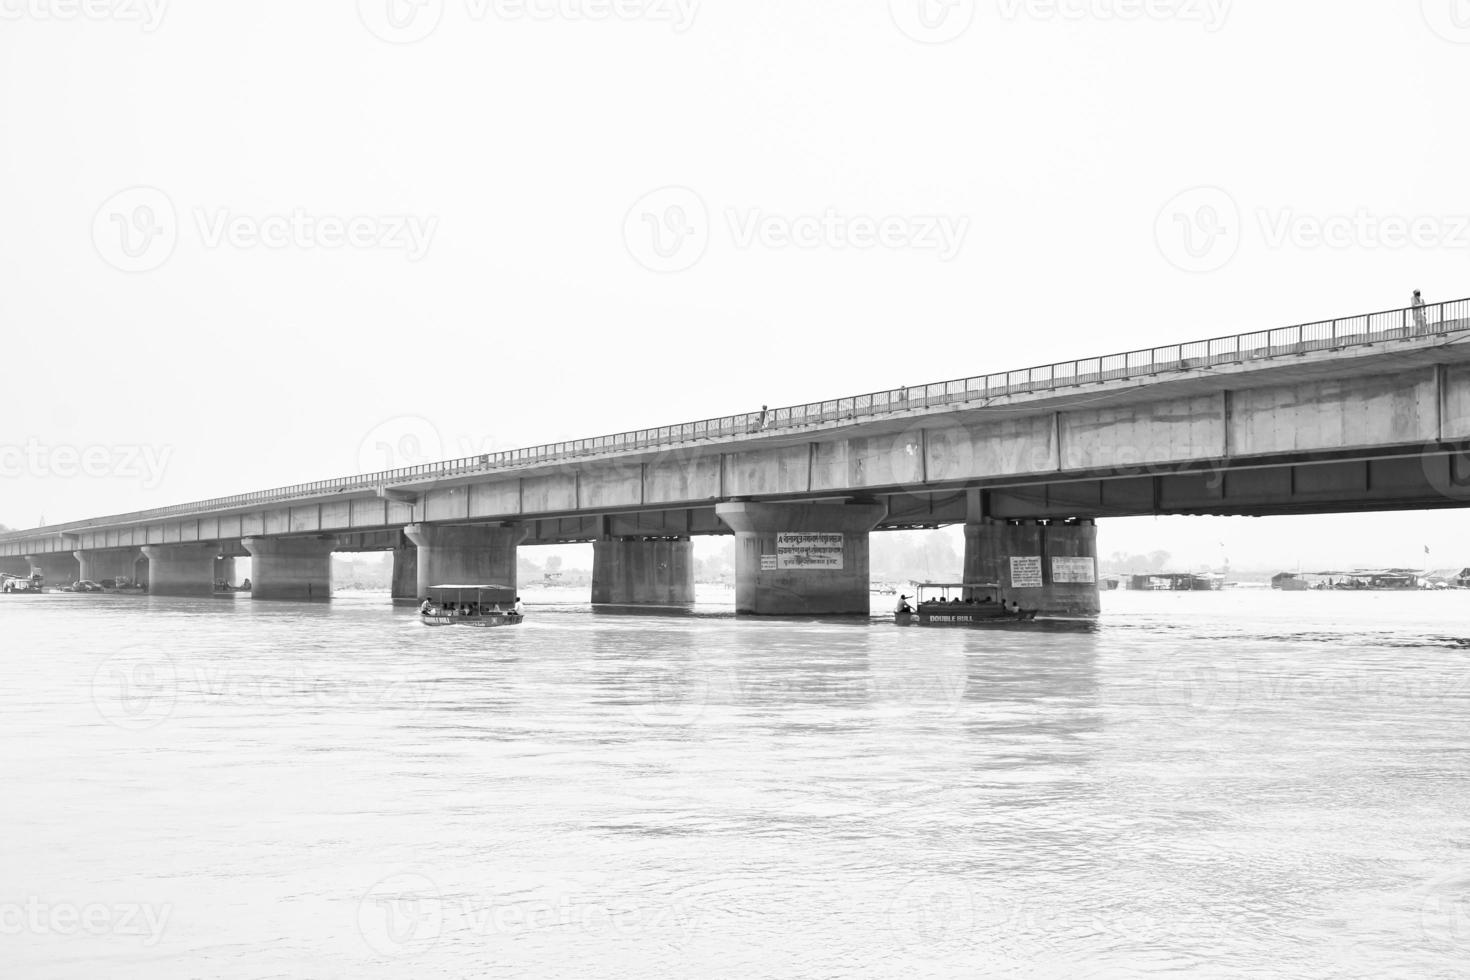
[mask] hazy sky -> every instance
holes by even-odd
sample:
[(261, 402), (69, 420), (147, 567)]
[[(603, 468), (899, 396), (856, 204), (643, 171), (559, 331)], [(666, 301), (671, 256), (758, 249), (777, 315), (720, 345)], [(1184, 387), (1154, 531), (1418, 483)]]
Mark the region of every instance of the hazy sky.
[[(0, 0), (0, 319), (5, 385), (0, 427), (0, 523), (29, 526), (317, 479), (437, 457), (585, 436), (1403, 305), (1416, 287), (1432, 300), (1470, 295), (1470, 225), (1463, 102), (1470, 76), (1470, 5), (1463, 0), (1232, 2), (1228, 0), (381, 0), (226, 4), (156, 0)], [(1409, 560), (1437, 533), (1470, 564), (1470, 521), (1460, 514), (1261, 522), (1116, 521), (1105, 530), (1104, 553), (1189, 544), (1207, 561), (1228, 535), (1288, 554), (1361, 540), (1363, 562)]]

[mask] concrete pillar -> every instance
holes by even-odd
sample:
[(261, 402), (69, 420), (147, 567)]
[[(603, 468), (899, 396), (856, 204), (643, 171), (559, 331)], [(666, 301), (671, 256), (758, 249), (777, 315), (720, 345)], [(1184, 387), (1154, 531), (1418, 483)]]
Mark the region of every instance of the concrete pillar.
[(43, 577), (44, 587), (57, 588), (70, 585), (80, 579), (80, 564), (72, 554), (60, 553), (52, 553), (42, 555), (26, 556), (31, 574), (40, 573)]
[(97, 582), (107, 579), (125, 578), (131, 582), (139, 578), (137, 562), (143, 556), (139, 548), (86, 551), (73, 551), (74, 557), (78, 560), (80, 569), (79, 578)]
[(658, 540), (621, 539), (594, 542), (594, 561), (592, 599), (593, 604), (644, 605), (692, 604), (695, 600), (693, 545), (690, 539)]
[(1036, 522), (1009, 524), (1002, 521), (986, 520), (966, 524), (965, 582), (999, 583), (1004, 601), (1016, 600), (1024, 609), (1037, 609), (1042, 615), (1073, 617), (1096, 617), (1100, 611), (1100, 594), (1096, 571), (1096, 527), (1094, 522), (1041, 524)]
[(869, 615), (869, 535), (886, 514), (885, 506), (877, 504), (800, 504), (736, 502), (716, 505), (719, 518), (737, 534), (736, 608), (740, 615)]
[(411, 599), (415, 600), (423, 598), (418, 590), (418, 548), (411, 544), (393, 550), (392, 599)]
[(430, 587), (447, 584), (497, 584), (515, 589), (517, 585), (517, 546), (527, 538), (528, 531), (522, 527), (459, 526), (421, 524), (405, 527), (404, 533), (417, 549), (416, 597), (425, 597)]
[(331, 599), (332, 585), (331, 557), (337, 541), (331, 536), (303, 538), (245, 538), (242, 543), (252, 557), (252, 598), (258, 600), (327, 601)]
[(213, 592), (213, 577), (217, 546), (204, 544), (178, 544), (174, 545), (150, 545), (142, 547), (141, 552), (148, 560), (148, 590), (150, 595), (183, 596), (211, 596)]
[(72, 554), (64, 553), (51, 553), (42, 555), (26, 556), (32, 574), (38, 572), (44, 577), (44, 586), (50, 588), (58, 588), (71, 585), (80, 579), (80, 564)]

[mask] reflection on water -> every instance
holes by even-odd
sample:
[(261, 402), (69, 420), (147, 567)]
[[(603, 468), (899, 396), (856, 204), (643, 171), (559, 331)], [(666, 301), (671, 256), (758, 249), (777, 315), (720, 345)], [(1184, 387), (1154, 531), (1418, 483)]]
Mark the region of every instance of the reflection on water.
[(1467, 595), (1109, 594), (1100, 624), (1011, 630), (897, 628), (885, 621), (735, 620), (726, 592), (694, 610), (593, 610), (559, 592), (535, 596), (524, 628), (427, 631), (410, 610), (370, 597), (343, 597), (330, 606), (98, 596), (7, 597), (0, 607), (3, 814), (0, 955), (7, 976), (910, 976), (1452, 976), (1470, 957), (1470, 855), (1466, 840), (1470, 641)]

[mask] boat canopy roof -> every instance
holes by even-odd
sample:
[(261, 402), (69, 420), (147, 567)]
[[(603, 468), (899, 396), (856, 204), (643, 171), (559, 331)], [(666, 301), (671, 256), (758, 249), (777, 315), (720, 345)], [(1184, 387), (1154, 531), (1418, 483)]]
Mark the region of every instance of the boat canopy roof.
[(428, 587), (430, 591), (482, 591), (515, 592), (513, 588), (509, 586), (496, 584), (448, 584), (446, 585), (437, 585)]
[(926, 589), (993, 588), (1000, 588), (999, 582), (968, 582), (966, 583), (915, 583), (915, 587)]

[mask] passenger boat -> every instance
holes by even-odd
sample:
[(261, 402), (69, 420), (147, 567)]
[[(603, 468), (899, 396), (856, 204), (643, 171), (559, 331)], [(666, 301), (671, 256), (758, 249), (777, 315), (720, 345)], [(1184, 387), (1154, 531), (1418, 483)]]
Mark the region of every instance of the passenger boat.
[(514, 588), (493, 584), (476, 585), (444, 585), (431, 587), (420, 609), (422, 623), (429, 626), (465, 626), (482, 628), (517, 625), (523, 622), (524, 617), (515, 611), (516, 597)]
[(909, 612), (895, 612), (895, 621), (898, 626), (925, 625), (1002, 625), (1034, 621), (1038, 611), (1021, 609), (1018, 605), (1007, 606), (1002, 599), (1000, 586), (995, 583), (916, 583), (917, 605)]

